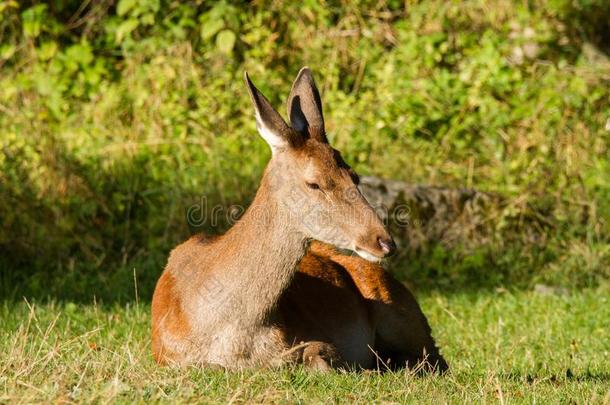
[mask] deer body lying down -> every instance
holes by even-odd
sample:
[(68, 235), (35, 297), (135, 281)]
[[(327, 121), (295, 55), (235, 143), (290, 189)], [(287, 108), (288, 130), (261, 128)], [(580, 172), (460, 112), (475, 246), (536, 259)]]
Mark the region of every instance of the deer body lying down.
[[(195, 236), (174, 249), (155, 290), (152, 306), (152, 342), (154, 359), (161, 364), (197, 364), (232, 368), (271, 366), (301, 362), (318, 370), (333, 367), (395, 367), (414, 366), (420, 363), (429, 369), (445, 370), (447, 366), (435, 345), (426, 319), (410, 292), (376, 263), (395, 249), (393, 241), (379, 218), (357, 188), (358, 177), (327, 142), (319, 93), (308, 68), (303, 68), (294, 82), (288, 102), (289, 126), (246, 76), (246, 83), (253, 102), (258, 131), (272, 149), (272, 156), (253, 202), (238, 222), (224, 235), (213, 238)], [(341, 254), (333, 246), (354, 251), (363, 258)]]

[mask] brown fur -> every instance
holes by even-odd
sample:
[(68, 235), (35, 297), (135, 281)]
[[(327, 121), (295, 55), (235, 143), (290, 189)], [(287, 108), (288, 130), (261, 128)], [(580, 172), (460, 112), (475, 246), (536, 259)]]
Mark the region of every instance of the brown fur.
[[(279, 302), (280, 326), (287, 347), (310, 342), (326, 342), (334, 354), (332, 358), (333, 366), (357, 366), (365, 368), (383, 368), (417, 367), (421, 364), (428, 369), (436, 367), (441, 371), (447, 370), (447, 364), (438, 351), (426, 319), (415, 299), (405, 286), (398, 282), (379, 265), (354, 256), (342, 254), (329, 245), (313, 241), (309, 250), (300, 262), (294, 278)], [(152, 339), (154, 359), (161, 364), (178, 362), (177, 353), (163, 347), (159, 335), (161, 327), (175, 339), (184, 338), (190, 332), (188, 320), (181, 308), (180, 298), (176, 292), (174, 277), (164, 272), (158, 283), (152, 305), (153, 321)], [(349, 326), (359, 322), (364, 325), (370, 339), (367, 345), (359, 345), (360, 361), (346, 361), (344, 345), (351, 342)], [(310, 346), (303, 355), (303, 362), (317, 369), (327, 369), (319, 359), (307, 359), (307, 352), (313, 351)], [(202, 240), (201, 236), (195, 236), (186, 243), (192, 248)], [(312, 346), (319, 350), (319, 343)]]
[(164, 364), (176, 355), (164, 347), (160, 334), (162, 330), (171, 335), (176, 339), (184, 338), (190, 332), (190, 328), (188, 320), (181, 308), (180, 298), (175, 288), (175, 279), (170, 273), (163, 273), (157, 284), (158, 293), (154, 295), (152, 303), (153, 324), (152, 337), (152, 347), (154, 359), (159, 363)]

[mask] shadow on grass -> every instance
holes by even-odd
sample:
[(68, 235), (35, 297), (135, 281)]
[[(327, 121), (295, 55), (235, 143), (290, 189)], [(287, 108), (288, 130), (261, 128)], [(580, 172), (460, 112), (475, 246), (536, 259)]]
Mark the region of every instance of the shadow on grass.
[[(65, 142), (48, 132), (27, 140), (33, 144), (8, 145), (1, 151), (7, 156), (0, 188), (0, 297), (11, 300), (31, 299), (91, 302), (94, 298), (108, 302), (135, 300), (136, 292), (145, 301), (150, 299), (156, 281), (172, 248), (192, 232), (186, 219), (186, 209), (199, 200), (202, 190), (195, 190), (183, 180), (197, 174), (200, 168), (190, 166), (191, 154), (203, 152), (180, 149), (174, 152), (180, 162), (163, 163), (173, 151), (144, 149), (107, 159), (99, 153), (89, 157), (77, 157)], [(229, 195), (218, 182), (211, 184), (205, 195), (210, 205), (239, 198), (244, 190), (235, 190)], [(32, 175), (31, 159), (36, 159), (40, 174)], [(213, 229), (222, 231), (227, 225), (221, 222)], [(200, 230), (212, 234), (212, 229), (204, 224)], [(243, 189), (250, 190), (253, 185), (243, 181)], [(181, 166), (188, 166), (184, 171), (178, 170)]]
[[(221, 220), (215, 227), (208, 223), (200, 229), (189, 229), (186, 218), (186, 209), (198, 199), (198, 193), (184, 185), (184, 178), (198, 173), (176, 174), (149, 170), (158, 156), (148, 153), (129, 155), (107, 166), (98, 157), (83, 161), (73, 156), (66, 144), (45, 133), (43, 145), (45, 166), (55, 177), (42, 193), (40, 183), (33, 181), (27, 162), (28, 156), (18, 149), (4, 151), (13, 163), (7, 176), (11, 180), (0, 185), (0, 296), (9, 301), (21, 301), (23, 297), (36, 300), (50, 300), (89, 303), (94, 301), (109, 303), (139, 300), (150, 301), (156, 281), (161, 273), (171, 249), (196, 230), (212, 236), (227, 229), (229, 223)], [(509, 285), (513, 288), (530, 288), (537, 278), (536, 271), (558, 257), (556, 249), (516, 244), (500, 248), (489, 243), (473, 251), (444, 247), (439, 243), (430, 243), (423, 249), (411, 252), (405, 251), (386, 263), (385, 267), (417, 292), (439, 290), (444, 293), (488, 291)], [(211, 203), (232, 201), (246, 207), (254, 192), (254, 181), (239, 183), (241, 187), (227, 198), (222, 189), (233, 189), (211, 184), (206, 196)], [(562, 281), (564, 285), (579, 287), (594, 285), (595, 279), (585, 272), (573, 272), (579, 279), (570, 278)]]
[(567, 34), (580, 49), (583, 44), (587, 42), (591, 44), (608, 56), (610, 56), (610, 17), (610, 3), (606, 0), (593, 0), (589, 1), (573, 1), (565, 3), (565, 9), (562, 14), (561, 19), (565, 25)]
[[(97, 266), (85, 263), (68, 268), (49, 268), (22, 272), (0, 256), (0, 296), (8, 301), (19, 302), (25, 297), (29, 300), (86, 303), (96, 302), (104, 304), (123, 303), (137, 301), (150, 302), (157, 281), (164, 267), (170, 247), (138, 255), (135, 259), (109, 267)], [(540, 274), (531, 270), (532, 263), (517, 247), (514, 253), (504, 252), (499, 262), (491, 250), (489, 255), (474, 253), (475, 257), (463, 256), (463, 252), (444, 251), (441, 256), (433, 249), (425, 255), (408, 252), (383, 265), (399, 280), (405, 283), (415, 295), (437, 292), (446, 295), (469, 293), (476, 294), (495, 293), (499, 290), (532, 290), (539, 281)], [(580, 272), (565, 271), (570, 275), (561, 274), (556, 284), (542, 285), (550, 291), (566, 291), (599, 286), (601, 278), (584, 270)], [(537, 264), (533, 268), (541, 268), (544, 264), (544, 254), (540, 253)]]
[(542, 382), (559, 383), (567, 381), (576, 382), (610, 383), (610, 373), (606, 372), (594, 373), (596, 372), (587, 371), (580, 373), (574, 373), (568, 368), (564, 374), (552, 374), (548, 375), (542, 374), (522, 373), (518, 372), (502, 373), (499, 376), (504, 379), (517, 382), (531, 384), (536, 384)]

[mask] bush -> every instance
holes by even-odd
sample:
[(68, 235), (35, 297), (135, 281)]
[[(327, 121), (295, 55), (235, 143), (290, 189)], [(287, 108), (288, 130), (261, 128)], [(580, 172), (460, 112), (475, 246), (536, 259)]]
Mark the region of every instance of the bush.
[[(142, 0), (23, 2), (0, 0), (0, 257), (4, 290), (20, 293), (125, 296), (131, 294), (134, 267), (145, 280), (143, 289), (149, 292), (169, 249), (192, 232), (185, 220), (185, 210), (205, 195), (209, 207), (250, 201), (269, 153), (255, 132), (251, 109), (241, 78), (245, 69), (278, 108), (284, 102), (292, 79), (302, 64), (312, 66), (322, 92), (330, 140), (360, 172), (422, 183), (473, 187), (504, 195), (508, 202), (501, 213), (488, 219), (498, 231), (497, 238), (479, 248), (445, 251), (434, 245), (421, 252), (406, 252), (393, 267), (403, 275), (429, 286), (528, 284), (539, 281), (578, 286), (594, 285), (609, 277), (610, 164), (608, 157), (610, 114), (610, 64), (604, 50), (596, 47), (607, 33), (607, 20), (594, 17), (605, 1), (551, 1), (513, 5), (499, 0), (465, 2), (426, 1), (409, 4), (394, 1), (265, 3)], [(507, 218), (526, 221), (533, 211), (550, 225), (536, 241), (506, 229)], [(216, 233), (227, 227), (223, 224), (201, 230)]]

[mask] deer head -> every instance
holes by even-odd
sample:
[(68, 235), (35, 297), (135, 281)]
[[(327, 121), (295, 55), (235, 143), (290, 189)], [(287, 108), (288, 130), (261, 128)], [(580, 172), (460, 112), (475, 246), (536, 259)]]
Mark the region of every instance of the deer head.
[(294, 82), (287, 103), (290, 126), (254, 85), (246, 73), (245, 80), (254, 106), (257, 128), (261, 136), (271, 148), (272, 157), (265, 171), (259, 192), (266, 192), (273, 203), (273, 215), (282, 215), (290, 231), (300, 232), (307, 238), (319, 240), (344, 249), (351, 249), (366, 260), (377, 261), (395, 251), (395, 244), (379, 217), (358, 189), (358, 176), (342, 158), (339, 152), (331, 147), (327, 140), (320, 96), (309, 68), (303, 67)]

